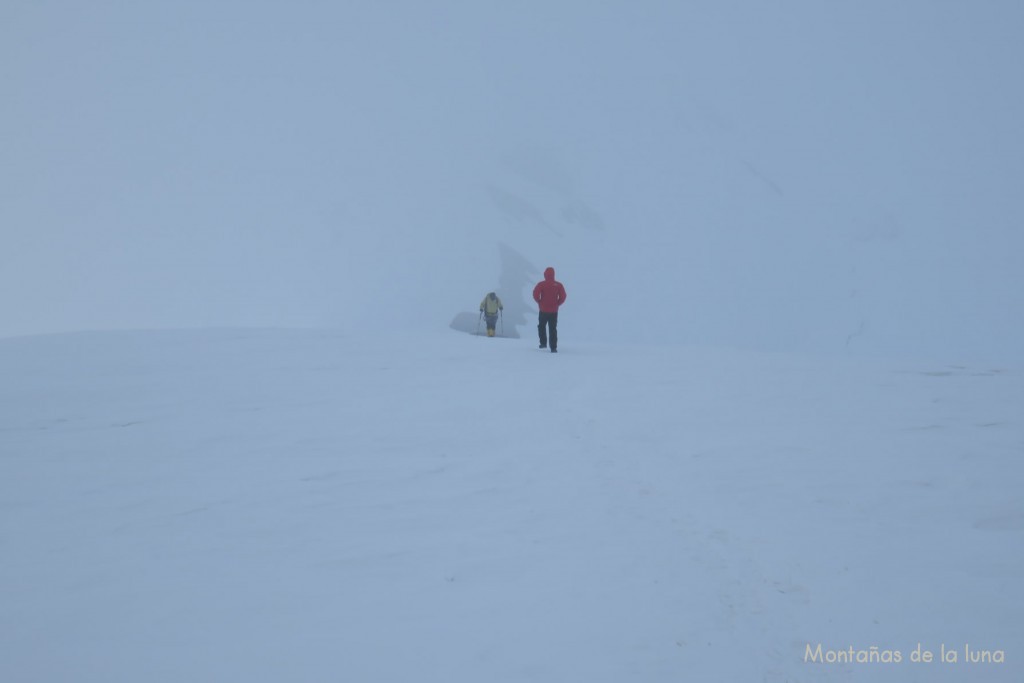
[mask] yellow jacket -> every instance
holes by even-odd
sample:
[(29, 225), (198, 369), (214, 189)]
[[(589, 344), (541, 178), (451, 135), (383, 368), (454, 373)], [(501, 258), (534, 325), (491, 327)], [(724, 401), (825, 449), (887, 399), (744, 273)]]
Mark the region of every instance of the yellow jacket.
[(503, 305), (500, 299), (495, 293), (491, 292), (484, 297), (480, 304), (480, 311), (489, 316), (496, 316), (499, 310), (503, 310)]

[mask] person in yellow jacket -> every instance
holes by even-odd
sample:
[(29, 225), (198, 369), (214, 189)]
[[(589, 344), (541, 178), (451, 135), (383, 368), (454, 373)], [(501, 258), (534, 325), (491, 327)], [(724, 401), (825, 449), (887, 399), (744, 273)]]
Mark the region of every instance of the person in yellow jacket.
[(495, 292), (489, 292), (480, 303), (480, 311), (486, 320), (487, 330), (487, 336), (491, 337), (495, 336), (495, 327), (500, 311), (503, 311), (503, 305), (500, 299)]

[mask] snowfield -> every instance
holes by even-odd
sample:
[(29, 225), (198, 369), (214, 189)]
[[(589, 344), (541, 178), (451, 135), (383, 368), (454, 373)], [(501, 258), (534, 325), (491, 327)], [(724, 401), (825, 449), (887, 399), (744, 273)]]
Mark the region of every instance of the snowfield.
[[(558, 356), (538, 350), (528, 327), (520, 339), (475, 337), (450, 330), (386, 339), (339, 331), (225, 330), (84, 333), (0, 339), (0, 677), (11, 682), (392, 681), (1019, 681), (1024, 675), (1024, 452), (1024, 375), (1015, 367), (931, 365), (650, 345), (605, 345), (578, 341), (566, 319)], [(958, 663), (910, 661), (918, 645), (939, 657), (940, 647), (960, 652)], [(964, 646), (999, 658), (989, 664), (965, 662)]]
[[(1024, 92), (1024, 2), (758, 0), (474, 2), (456, 0), (53, 3), (0, 2), (0, 576), (0, 683), (1022, 683), (1024, 675)], [(549, 266), (566, 288), (557, 355), (536, 349), (533, 287)], [(479, 337), (479, 299), (492, 290), (503, 299), (502, 338)]]

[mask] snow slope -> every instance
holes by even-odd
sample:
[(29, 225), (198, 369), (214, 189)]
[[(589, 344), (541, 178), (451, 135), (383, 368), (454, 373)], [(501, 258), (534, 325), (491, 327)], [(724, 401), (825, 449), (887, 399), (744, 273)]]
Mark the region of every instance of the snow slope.
[[(3, 3), (0, 7), (0, 239), (0, 680), (23, 681), (887, 681), (1022, 680), (1022, 436), (1024, 184), (1024, 100), (1018, 87), (1024, 4), (867, 0), (842, 6), (810, 0), (711, 2), (193, 2), (166, 3)], [(909, 654), (917, 645), (1003, 652), (1002, 664), (865, 664), (804, 662), (809, 645), (837, 659), (841, 650)], [(552, 265), (569, 291), (558, 357), (533, 348), (531, 285)], [(479, 299), (492, 289), (503, 296), (507, 339), (472, 337)]]
[[(486, 339), (439, 328), (415, 339), (331, 331), (235, 330), (90, 333), (0, 339), (0, 680), (29, 682), (296, 681), (1019, 681), (1024, 674), (1024, 508), (1021, 504), (1024, 383), (1020, 368), (855, 361), (667, 346), (580, 343), (567, 316), (559, 355), (537, 350), (532, 339)], [(940, 646), (1004, 651), (1004, 664), (921, 664), (907, 661), (918, 643), (937, 652)], [(900, 650), (900, 664), (806, 663), (806, 647)]]

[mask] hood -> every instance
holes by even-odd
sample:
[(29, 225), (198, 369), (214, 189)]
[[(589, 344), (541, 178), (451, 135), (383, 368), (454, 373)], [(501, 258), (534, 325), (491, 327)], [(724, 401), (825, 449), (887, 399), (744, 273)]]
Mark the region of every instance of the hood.
[(555, 270), (551, 267), (547, 267), (544, 272), (544, 277), (546, 281), (553, 281), (555, 277)]

